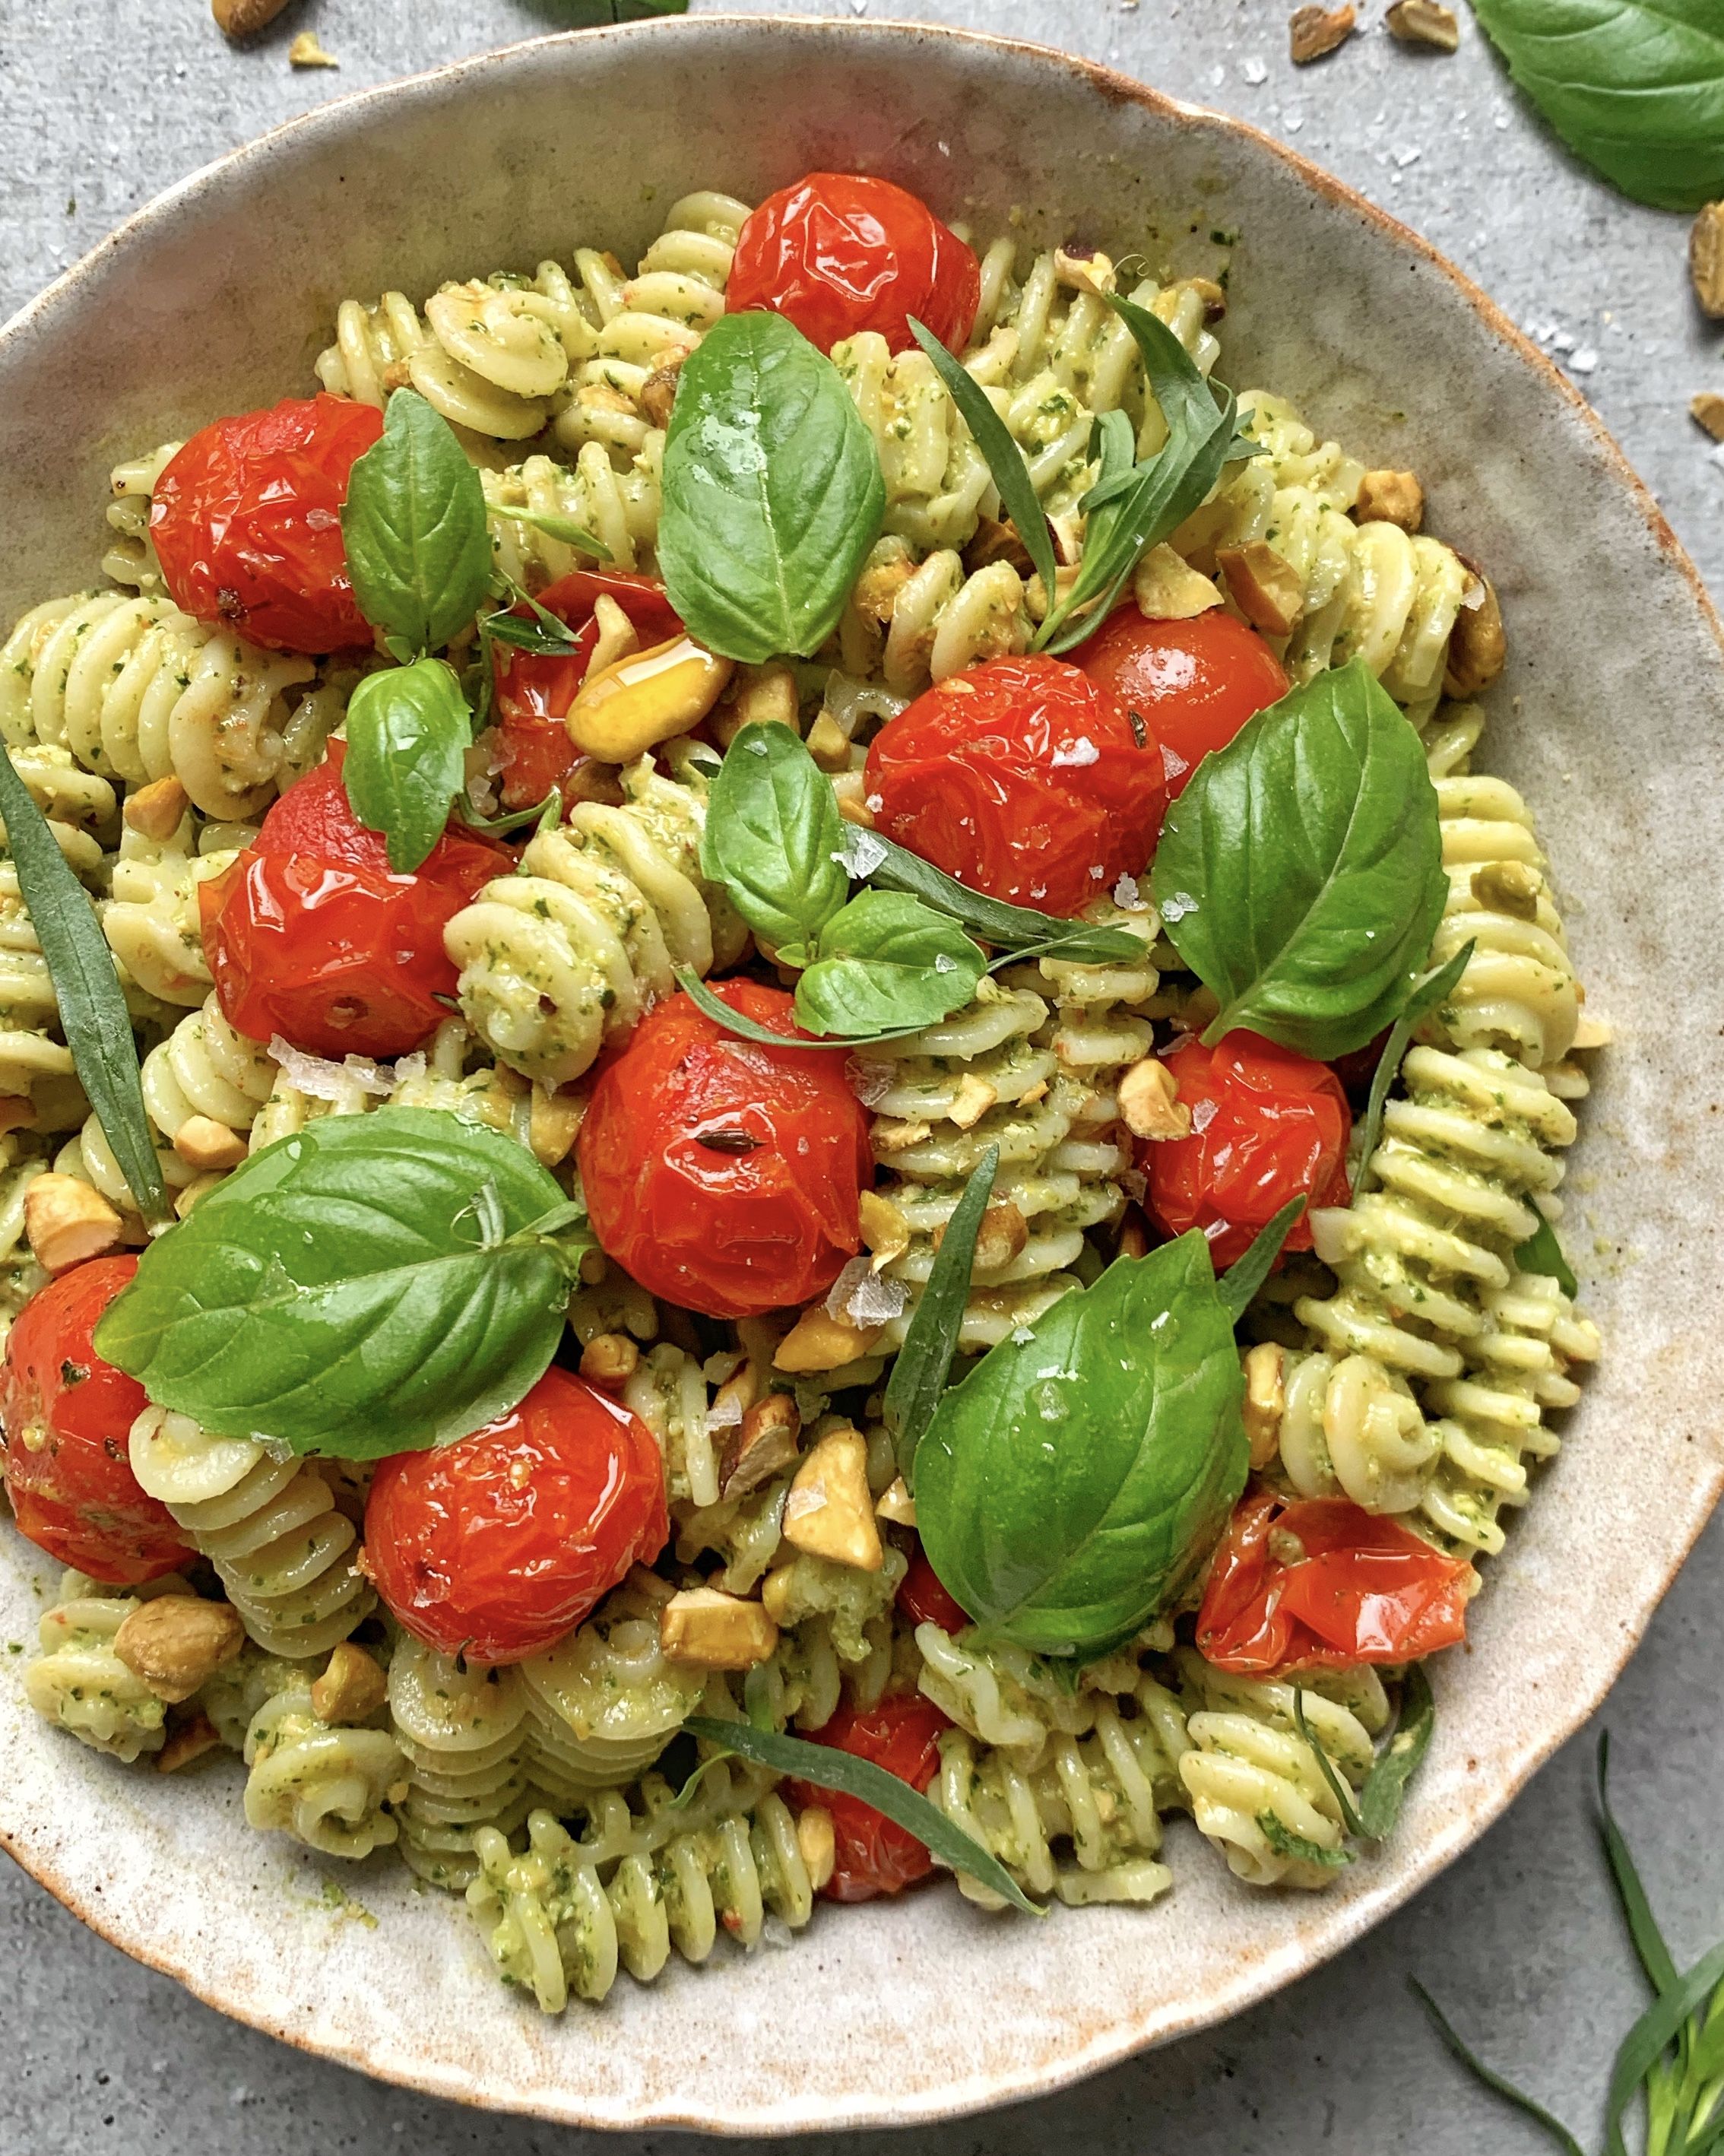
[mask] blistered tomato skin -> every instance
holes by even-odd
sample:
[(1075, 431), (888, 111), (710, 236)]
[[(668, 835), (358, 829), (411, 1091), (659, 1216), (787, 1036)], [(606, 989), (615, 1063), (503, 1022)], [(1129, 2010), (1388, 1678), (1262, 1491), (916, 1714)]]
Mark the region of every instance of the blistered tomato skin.
[(455, 994), (458, 972), (444, 951), (443, 928), (484, 884), (513, 865), (506, 850), (475, 836), (446, 834), (417, 871), (403, 875), (388, 869), (385, 838), (358, 824), (340, 777), (344, 746), (333, 743), (329, 759), (270, 808), (256, 840), (223, 873), (198, 887), (204, 946), (222, 1010), (239, 1031), (263, 1043), (279, 1033), (296, 1048), (328, 1057), (391, 1058), (420, 1048), (449, 1013), (435, 998)]
[(661, 1455), (649, 1430), (627, 1409), (571, 1373), (553, 1366), (514, 1410), (467, 1438), (442, 1447), (391, 1455), (378, 1466), (367, 1500), (365, 1524), (366, 1563), (384, 1604), (407, 1631), (439, 1651), (494, 1666), (546, 1651), (576, 1627), (635, 1563), (651, 1563), (669, 1536)]
[(863, 331), (878, 331), (895, 353), (913, 346), (908, 318), (919, 319), (942, 342), (956, 351), (967, 341), (980, 297), (980, 269), (973, 252), (916, 197), (886, 181), (857, 175), (813, 173), (763, 202), (742, 225), (727, 285), (727, 311), (766, 309), (782, 314), (823, 352)]
[(587, 674), (599, 634), (594, 611), (600, 595), (609, 597), (634, 624), (644, 649), (683, 634), (683, 625), (657, 582), (622, 572), (577, 571), (558, 580), (538, 595), (538, 603), (576, 633), (577, 650), (561, 658), (527, 653), (499, 642), (495, 647), (495, 713), (500, 741), (502, 802), (505, 809), (520, 809), (542, 801), (552, 788), (564, 788), (582, 759), (563, 723)]
[[(849, 1903), (898, 1892), (931, 1874), (934, 1860), (921, 1841), (860, 1799), (808, 1782), (788, 1783), (786, 1791), (795, 1807), (819, 1806), (829, 1811), (834, 1824), (835, 1862), (832, 1878), (823, 1892), (832, 1900)], [(921, 1694), (890, 1694), (869, 1711), (843, 1706), (811, 1739), (882, 1766), (920, 1792), (926, 1792), (939, 1768), (938, 1737), (952, 1724), (940, 1709)]]
[(352, 465), (382, 434), (383, 415), (372, 406), (321, 393), (216, 422), (191, 438), (165, 467), (153, 490), (149, 526), (169, 594), (183, 611), (203, 621), (222, 624), (266, 649), (313, 654), (370, 644), (373, 636), (351, 593), (340, 520)]
[(1178, 798), (1202, 757), (1227, 746), (1250, 717), (1287, 694), (1288, 679), (1266, 642), (1246, 624), (1217, 609), (1184, 621), (1148, 621), (1130, 603), (1118, 608), (1080, 649), (1079, 663), (1089, 677), (1114, 691), (1129, 709), (1138, 712), (1162, 746), (1168, 799)]
[(56, 1278), (29, 1302), (11, 1331), (0, 1375), (0, 1417), (5, 1436), (4, 1479), (19, 1531), (58, 1561), (107, 1584), (131, 1585), (159, 1577), (193, 1557), (164, 1505), (146, 1495), (131, 1471), (127, 1442), (131, 1424), (147, 1404), (141, 1385), (95, 1355), (91, 1339), (99, 1318), (136, 1271), (137, 1258), (130, 1255), (91, 1260)]
[(934, 685), (880, 730), (869, 750), (866, 794), (879, 831), (975, 890), (1006, 901), (1069, 917), (1147, 867), (1158, 836), (1166, 799), (1162, 755), (1152, 729), (1135, 723), (1119, 697), (1071, 664), (1035, 656), (993, 660)]
[(930, 1621), (951, 1635), (967, 1629), (972, 1621), (938, 1578), (919, 1543), (895, 1597), (897, 1609), (913, 1625)]
[(1216, 1266), (1230, 1265), (1289, 1199), (1304, 1194), (1309, 1204), (1285, 1240), (1288, 1250), (1311, 1249), (1310, 1207), (1347, 1205), (1351, 1196), (1344, 1163), (1352, 1119), (1342, 1082), (1328, 1067), (1242, 1030), (1228, 1034), (1213, 1050), (1190, 1038), (1162, 1058), (1177, 1081), (1178, 1103), (1191, 1112), (1193, 1130), (1183, 1138), (1140, 1142), (1137, 1163), (1147, 1178), (1147, 1210), (1165, 1235), (1177, 1236), (1196, 1226), (1206, 1235)]
[[(859, 1193), (873, 1181), (868, 1119), (845, 1080), (841, 1054), (770, 1049), (727, 1034), (682, 993), (657, 1006), (596, 1085), (579, 1138), (579, 1164), (593, 1228), (602, 1246), (644, 1288), (684, 1308), (723, 1319), (757, 1316), (823, 1295), (860, 1245)], [(793, 1037), (791, 997), (751, 981), (716, 983), (713, 992), (744, 1017)]]

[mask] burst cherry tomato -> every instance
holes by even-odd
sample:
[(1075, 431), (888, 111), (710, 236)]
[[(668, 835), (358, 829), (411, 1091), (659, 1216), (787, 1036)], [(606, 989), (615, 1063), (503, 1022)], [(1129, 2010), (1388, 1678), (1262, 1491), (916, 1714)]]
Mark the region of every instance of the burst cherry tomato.
[(906, 1574), (896, 1592), (895, 1603), (900, 1610), (914, 1625), (930, 1621), (950, 1634), (967, 1629), (972, 1620), (940, 1581), (919, 1543)]
[(1445, 1556), (1393, 1520), (1369, 1513), (1344, 1499), (1316, 1499), (1286, 1504), (1272, 1491), (1248, 1491), (1214, 1558), (1198, 1617), (1196, 1637), (1199, 1652), (1215, 1666), (1244, 1674), (1412, 1661), (1462, 1640), (1470, 1574), (1467, 1563)]
[(1090, 678), (1115, 691), (1129, 709), (1138, 712), (1162, 744), (1169, 799), (1178, 797), (1203, 755), (1227, 746), (1249, 717), (1287, 694), (1288, 680), (1272, 651), (1255, 630), (1218, 609), (1182, 621), (1149, 621), (1129, 603), (1116, 610), (1082, 647), (1078, 662)]
[(1153, 732), (1133, 722), (1117, 696), (1066, 662), (1039, 656), (993, 660), (934, 685), (883, 727), (869, 750), (865, 780), (878, 829), (977, 891), (1052, 914), (1069, 916), (1147, 865), (1159, 833), (1165, 798), (1162, 757)]
[[(819, 1805), (831, 1814), (835, 1829), (835, 1866), (824, 1892), (834, 1900), (849, 1903), (893, 1893), (931, 1875), (934, 1861), (923, 1843), (858, 1798), (795, 1780), (786, 1785), (791, 1801), (798, 1808)], [(866, 1712), (842, 1706), (812, 1739), (882, 1766), (920, 1792), (925, 1792), (938, 1770), (937, 1738), (952, 1723), (938, 1707), (919, 1694), (888, 1695)]]
[[(859, 1193), (873, 1181), (868, 1119), (845, 1080), (843, 1057), (827, 1051), (769, 1049), (728, 1034), (683, 993), (653, 1010), (596, 1086), (579, 1137), (579, 1163), (593, 1230), (601, 1244), (643, 1287), (682, 1307), (724, 1319), (756, 1316), (822, 1295), (860, 1245)], [(715, 993), (741, 1015), (789, 1037), (795, 1034), (791, 998), (778, 989), (739, 979), (715, 985)]]
[(149, 526), (169, 593), (179, 608), (203, 621), (222, 623), (269, 649), (315, 654), (372, 643), (372, 637), (351, 591), (340, 519), (352, 465), (382, 434), (383, 414), (371, 406), (321, 393), (216, 422), (192, 437), (166, 465), (153, 490)]
[(141, 1385), (97, 1356), (91, 1342), (96, 1322), (137, 1270), (135, 1255), (90, 1260), (59, 1276), (32, 1300), (13, 1327), (0, 1373), (0, 1418), (5, 1437), (4, 1478), (20, 1532), (55, 1559), (104, 1583), (130, 1585), (157, 1578), (193, 1557), (165, 1506), (146, 1495), (131, 1471), (127, 1441), (131, 1424), (147, 1404)]
[(980, 268), (973, 253), (915, 196), (886, 181), (858, 175), (814, 173), (771, 197), (750, 215), (741, 230), (728, 282), (727, 307), (731, 313), (761, 307), (782, 314), (824, 352), (865, 330), (880, 332), (894, 352), (913, 344), (906, 320), (913, 316), (954, 351), (967, 342), (980, 296)]
[(621, 572), (575, 572), (558, 580), (538, 595), (538, 603), (576, 632), (577, 649), (567, 656), (555, 658), (525, 652), (500, 643), (495, 646), (495, 704), (501, 745), (503, 806), (510, 809), (524, 808), (544, 799), (552, 788), (562, 787), (582, 759), (563, 722), (587, 673), (599, 634), (594, 608), (601, 594), (613, 600), (634, 625), (644, 648), (682, 634), (683, 625), (658, 583)]
[(662, 1460), (650, 1431), (627, 1409), (570, 1373), (552, 1366), (516, 1408), (463, 1440), (384, 1459), (373, 1478), (364, 1516), (367, 1565), (384, 1603), (406, 1630), (441, 1652), (491, 1665), (511, 1663), (547, 1650), (574, 1628), (635, 1563), (656, 1558), (669, 1534)]
[(505, 850), (474, 836), (449, 833), (416, 871), (403, 875), (389, 870), (384, 837), (358, 824), (340, 777), (344, 745), (336, 742), (326, 762), (270, 808), (256, 840), (225, 871), (198, 887), (204, 944), (222, 1009), (239, 1031), (264, 1042), (278, 1032), (296, 1047), (329, 1057), (392, 1057), (418, 1049), (448, 1014), (436, 996), (454, 994), (458, 975), (444, 950), (443, 927), (484, 884), (513, 865)]
[[(1350, 1194), (1344, 1163), (1352, 1119), (1342, 1086), (1331, 1069), (1247, 1032), (1232, 1032), (1212, 1050), (1189, 1038), (1162, 1059), (1177, 1079), (1179, 1104), (1191, 1111), (1192, 1129), (1186, 1137), (1139, 1142), (1139, 1164), (1148, 1178), (1147, 1209), (1167, 1235), (1177, 1235), (1197, 1226), (1208, 1236), (1217, 1267), (1232, 1263), (1288, 1200), (1304, 1194), (1311, 1207), (1347, 1204)], [(1312, 1246), (1308, 1207), (1287, 1238), (1286, 1248), (1302, 1250)]]

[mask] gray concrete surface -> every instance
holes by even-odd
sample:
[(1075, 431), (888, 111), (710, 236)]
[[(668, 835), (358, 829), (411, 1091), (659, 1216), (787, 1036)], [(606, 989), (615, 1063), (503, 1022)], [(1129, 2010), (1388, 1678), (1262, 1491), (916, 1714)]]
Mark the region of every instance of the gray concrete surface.
[[(1438, 2048), (1404, 1984), (1416, 1971), (1499, 2062), (1519, 2072), (1592, 2141), (1610, 2054), (1642, 2001), (1589, 1824), (1592, 1731), (1549, 1765), (1505, 1820), (1433, 1887), (1342, 1959), (1229, 2026), (1144, 2057), (1062, 2097), (908, 2136), (813, 2137), (798, 2150), (1024, 2156), (1052, 2147), (1109, 2156), (1258, 2156), (1258, 2152), (1461, 2156), (1547, 2145), (1463, 2078)], [(1685, 413), (1695, 390), (1724, 388), (1724, 358), (1687, 300), (1681, 221), (1624, 203), (1571, 164), (1511, 91), (1470, 22), (1455, 59), (1408, 54), (1381, 31), (1382, 0), (1361, 0), (1369, 33), (1316, 69), (1289, 66), (1283, 0), (803, 0), (806, 13), (911, 15), (1060, 43), (1265, 126), (1414, 225), (1462, 264), (1572, 371), (1652, 486), (1716, 592), (1724, 594), (1724, 465)], [(301, 0), (257, 47), (235, 54), (213, 29), (204, 1), (1, 0), (0, 313), (23, 300), (151, 193), (266, 126), (331, 95), (582, 18), (572, 0)], [(255, 2156), (412, 2149), (419, 2156), (538, 2156), (590, 2144), (565, 2130), (476, 2115), (364, 2082), (230, 2024), (85, 1932), (31, 1882), (0, 1868), (8, 1978), (0, 1995), (0, 2150), (6, 2156), (71, 2156), (107, 2148), (219, 2156), (240, 2142)], [(1724, 1761), (1717, 1641), (1724, 1598), (1724, 1524), (1705, 1536), (1603, 1716), (1616, 1743), (1618, 1803), (1682, 1959), (1724, 1935), (1724, 1850), (1712, 1828)], [(288, 37), (312, 25), (342, 63), (340, 73), (290, 73)], [(629, 2142), (629, 2156), (673, 2146), (655, 2135)], [(1577, 573), (1601, 572), (1577, 532)]]

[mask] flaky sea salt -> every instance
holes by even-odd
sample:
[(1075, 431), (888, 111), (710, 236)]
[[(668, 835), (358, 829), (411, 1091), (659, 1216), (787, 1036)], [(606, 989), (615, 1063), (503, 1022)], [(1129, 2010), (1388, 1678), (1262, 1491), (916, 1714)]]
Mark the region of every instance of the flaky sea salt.
[(1199, 1134), (1205, 1131), (1218, 1112), (1219, 1104), (1211, 1099), (1197, 1102), (1192, 1111), (1192, 1124), (1193, 1131)]
[(357, 1092), (385, 1097), (393, 1091), (395, 1081), (371, 1060), (351, 1055), (340, 1064), (300, 1050), (276, 1034), (269, 1043), (269, 1051), (296, 1090), (312, 1097), (336, 1102), (350, 1098)]
[(872, 833), (858, 825), (846, 824), (841, 844), (831, 857), (854, 878), (865, 880), (886, 860), (888, 850), (885, 843)]
[(895, 1065), (854, 1056), (847, 1060), (845, 1069), (846, 1079), (854, 1094), (867, 1107), (879, 1107), (891, 1090), (896, 1075)]
[(863, 1255), (847, 1262), (826, 1298), (825, 1309), (834, 1319), (845, 1319), (863, 1328), (884, 1324), (901, 1315), (908, 1304), (908, 1291), (901, 1282), (875, 1275), (870, 1258)]
[(1198, 902), (1192, 895), (1181, 891), (1172, 894), (1162, 904), (1162, 911), (1163, 921), (1169, 922), (1174, 922), (1198, 910)]
[(1100, 751), (1086, 736), (1080, 736), (1067, 747), (1056, 748), (1051, 758), (1053, 767), (1081, 767), (1094, 764), (1100, 760)]
[(1142, 896), (1137, 880), (1128, 873), (1121, 875), (1112, 892), (1113, 902), (1123, 910), (1136, 912), (1148, 911), (1148, 905)]

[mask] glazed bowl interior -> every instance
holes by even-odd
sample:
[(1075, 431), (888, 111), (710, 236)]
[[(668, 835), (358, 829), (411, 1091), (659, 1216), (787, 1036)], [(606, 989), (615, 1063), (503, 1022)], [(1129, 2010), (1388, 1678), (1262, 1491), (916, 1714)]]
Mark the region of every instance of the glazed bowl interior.
[[(1428, 489), (1429, 527), (1491, 568), (1511, 633), (1480, 761), (1524, 788), (1540, 820), (1592, 1006), (1615, 1023), (1570, 1173), (1570, 1232), (1606, 1355), (1474, 1614), (1470, 1647), (1438, 1668), (1438, 1735), (1396, 1840), (1321, 1896), (1266, 1895), (1240, 1887), (1183, 1824), (1168, 1836), (1176, 1889), (1152, 1910), (1060, 1911), (1044, 1923), (979, 1915), (947, 1887), (894, 1905), (824, 1911), (793, 1948), (730, 1951), (551, 2022), (496, 1984), (465, 1912), (376, 1863), (342, 1876), (377, 1927), (341, 1921), (318, 1897), (318, 1865), (245, 1830), (232, 1772), (171, 1781), (85, 1753), (32, 1717), (14, 1681), (0, 1690), (7, 1759), (0, 1830), (27, 1867), (111, 1938), (235, 2015), (353, 2066), (448, 2096), (579, 2122), (762, 2131), (913, 2120), (1041, 2092), (1147, 2044), (1234, 2012), (1338, 1949), (1465, 1847), (1603, 1695), (1711, 1505), (1719, 1481), (1724, 1251), (1717, 1209), (1724, 1116), (1713, 1112), (1724, 965), (1711, 915), (1724, 688), (1717, 623), (1654, 507), (1575, 397), (1479, 295), (1408, 234), (1261, 136), (1047, 52), (916, 27), (706, 18), (541, 41), (329, 106), (192, 179), (128, 225), (0, 335), (0, 451), (8, 511), (0, 577), (6, 615), (95, 578), (110, 465), (224, 413), (305, 391), (340, 300), (533, 264), (588, 243), (634, 259), (685, 191), (716, 187), (752, 200), (813, 167), (881, 172), (986, 235), (1019, 213), (1025, 244), (1076, 238), (1171, 270), (1214, 272), (1234, 232), (1221, 372), (1234, 386), (1270, 385), (1371, 464), (1416, 468)], [(33, 1627), (50, 1569), (10, 1534), (0, 1539), (0, 1586), (13, 1638)]]

